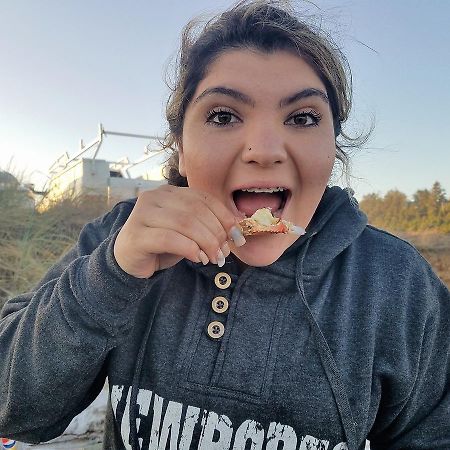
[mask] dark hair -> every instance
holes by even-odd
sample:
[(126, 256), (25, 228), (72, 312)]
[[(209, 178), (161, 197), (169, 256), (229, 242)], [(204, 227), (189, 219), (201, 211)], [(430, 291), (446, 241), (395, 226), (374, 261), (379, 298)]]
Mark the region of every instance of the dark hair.
[[(170, 185), (187, 186), (187, 179), (181, 176), (178, 170), (178, 153), (177, 146), (181, 140), (185, 113), (199, 83), (206, 75), (209, 65), (225, 51), (231, 49), (254, 49), (267, 53), (283, 50), (292, 52), (304, 59), (314, 70), (325, 86), (330, 103), (336, 139), (336, 157), (342, 164), (344, 172), (348, 174), (349, 164), (349, 156), (342, 148), (355, 147), (357, 139), (353, 139), (343, 133), (341, 126), (347, 120), (351, 106), (351, 72), (346, 58), (330, 37), (323, 32), (297, 18), (289, 6), (284, 2), (265, 0), (243, 0), (229, 10), (210, 20), (204, 26), (199, 19), (191, 20), (183, 30), (181, 46), (178, 57), (176, 75), (166, 107), (166, 113), (169, 129), (164, 138), (163, 147), (172, 151), (171, 155), (164, 168), (164, 175)], [(196, 33), (198, 26), (202, 26), (200, 32)]]

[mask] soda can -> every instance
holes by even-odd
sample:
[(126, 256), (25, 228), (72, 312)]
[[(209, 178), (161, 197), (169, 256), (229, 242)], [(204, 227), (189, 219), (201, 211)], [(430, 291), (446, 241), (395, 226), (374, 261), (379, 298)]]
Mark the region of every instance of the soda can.
[(9, 450), (18, 450), (19, 448), (18, 443), (14, 440), (6, 438), (1, 438), (2, 449)]

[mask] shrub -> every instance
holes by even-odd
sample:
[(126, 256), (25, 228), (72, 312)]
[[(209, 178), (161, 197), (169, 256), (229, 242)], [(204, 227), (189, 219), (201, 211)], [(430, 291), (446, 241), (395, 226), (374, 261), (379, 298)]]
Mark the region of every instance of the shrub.
[(48, 209), (41, 211), (35, 209), (24, 192), (13, 186), (8, 186), (0, 191), (0, 307), (11, 297), (29, 290), (40, 280), (49, 268), (74, 244), (81, 229), (84, 224), (106, 211), (107, 207), (106, 202), (100, 198), (67, 198), (51, 205)]

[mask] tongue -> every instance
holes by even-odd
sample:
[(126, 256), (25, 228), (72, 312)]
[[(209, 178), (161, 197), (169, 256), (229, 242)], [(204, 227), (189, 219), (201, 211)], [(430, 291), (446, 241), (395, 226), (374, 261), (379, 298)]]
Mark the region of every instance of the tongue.
[(234, 198), (237, 209), (242, 212), (248, 217), (250, 217), (257, 210), (265, 207), (269, 208), (274, 212), (278, 210), (281, 206), (282, 198), (280, 194), (272, 193), (253, 193), (240, 191), (236, 193)]

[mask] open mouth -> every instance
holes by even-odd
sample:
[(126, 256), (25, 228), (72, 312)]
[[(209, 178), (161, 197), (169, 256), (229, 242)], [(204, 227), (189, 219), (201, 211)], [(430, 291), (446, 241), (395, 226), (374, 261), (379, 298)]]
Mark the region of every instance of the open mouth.
[(238, 211), (249, 217), (258, 209), (266, 207), (271, 209), (272, 213), (275, 217), (281, 217), (283, 211), (291, 195), (291, 193), (289, 189), (282, 187), (261, 188), (257, 187), (252, 187), (250, 188), (240, 189), (233, 191), (233, 200)]

